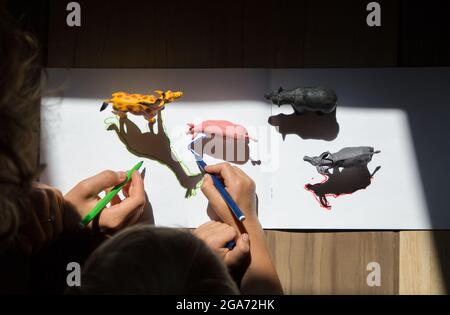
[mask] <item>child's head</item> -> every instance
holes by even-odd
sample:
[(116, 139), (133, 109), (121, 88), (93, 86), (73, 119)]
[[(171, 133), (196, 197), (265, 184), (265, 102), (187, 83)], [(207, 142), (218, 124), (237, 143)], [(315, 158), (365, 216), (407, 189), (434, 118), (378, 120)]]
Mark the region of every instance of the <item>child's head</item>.
[(139, 225), (124, 230), (108, 240), (92, 253), (86, 263), (82, 273), (81, 286), (75, 289), (70, 289), (67, 293), (90, 294), (239, 294), (237, 287), (231, 278), (225, 266), (219, 259), (203, 242), (188, 231), (144, 225)]

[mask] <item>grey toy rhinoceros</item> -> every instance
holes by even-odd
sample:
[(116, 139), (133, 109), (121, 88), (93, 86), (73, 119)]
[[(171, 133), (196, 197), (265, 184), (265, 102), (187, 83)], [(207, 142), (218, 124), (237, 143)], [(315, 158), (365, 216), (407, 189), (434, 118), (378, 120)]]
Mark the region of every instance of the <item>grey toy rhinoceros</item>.
[(318, 172), (325, 175), (330, 174), (329, 170), (336, 168), (343, 168), (350, 167), (365, 166), (372, 160), (372, 156), (381, 151), (375, 151), (373, 147), (363, 146), (359, 147), (346, 147), (335, 153), (325, 152), (319, 156), (313, 157), (304, 156), (304, 160), (310, 163), (315, 166)]
[(283, 105), (291, 105), (297, 114), (301, 114), (305, 111), (310, 111), (327, 114), (332, 112), (335, 110), (337, 103), (337, 97), (334, 91), (331, 89), (319, 87), (300, 87), (290, 90), (285, 90), (281, 87), (277, 90), (275, 90), (264, 96), (267, 99), (278, 106)]

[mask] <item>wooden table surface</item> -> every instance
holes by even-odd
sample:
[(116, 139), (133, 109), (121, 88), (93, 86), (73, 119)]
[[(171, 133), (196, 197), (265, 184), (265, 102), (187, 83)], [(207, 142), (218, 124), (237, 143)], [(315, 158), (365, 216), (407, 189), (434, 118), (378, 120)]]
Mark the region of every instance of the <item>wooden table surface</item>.
[[(448, 268), (450, 261), (450, 231), (444, 231), (432, 232), (428, 231), (372, 232), (298, 232), (266, 231), (269, 246), (282, 282), (285, 292), (289, 294), (447, 294), (447, 288), (449, 277)], [(369, 273), (366, 266), (373, 261), (379, 263), (381, 271), (381, 286), (368, 286), (366, 280)]]
[[(65, 22), (67, 1), (49, 0), (46, 6), (38, 8), (39, 37), (43, 46), (42, 65), (50, 67), (91, 67), (95, 68), (116, 67), (130, 68), (167, 67), (195, 68), (226, 67), (362, 67), (438, 66), (450, 65), (450, 28), (445, 15), (449, 8), (449, 1), (429, 1), (426, 6), (402, 0), (378, 1), (382, 8), (382, 27), (374, 29), (365, 25), (367, 1), (355, 0), (332, 1), (318, 0), (303, 0), (288, 2), (271, 0), (217, 1), (196, 0), (188, 1), (141, 1), (137, 0), (117, 1), (79, 1), (82, 11), (82, 27), (68, 27)], [(281, 231), (267, 230), (266, 234), (270, 249), (286, 293), (293, 294), (433, 294), (446, 293), (450, 282), (449, 263), (450, 231)], [(367, 264), (377, 262), (381, 268), (381, 286), (367, 286)], [(421, 23), (425, 14), (434, 14), (433, 23)]]

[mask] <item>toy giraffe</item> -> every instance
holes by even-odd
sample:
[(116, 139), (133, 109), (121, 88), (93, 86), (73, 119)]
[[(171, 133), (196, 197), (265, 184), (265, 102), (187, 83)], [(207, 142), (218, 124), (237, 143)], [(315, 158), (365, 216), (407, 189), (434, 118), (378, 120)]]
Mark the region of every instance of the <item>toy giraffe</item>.
[(127, 111), (135, 115), (141, 115), (152, 124), (156, 122), (156, 116), (160, 110), (164, 110), (165, 104), (172, 102), (184, 95), (183, 92), (179, 91), (174, 92), (170, 90), (165, 91), (158, 90), (154, 90), (159, 96), (138, 94), (131, 94), (124, 92), (116, 92), (112, 94), (112, 98), (104, 101), (100, 110), (103, 111), (111, 103), (113, 108), (112, 112), (121, 118), (127, 118)]

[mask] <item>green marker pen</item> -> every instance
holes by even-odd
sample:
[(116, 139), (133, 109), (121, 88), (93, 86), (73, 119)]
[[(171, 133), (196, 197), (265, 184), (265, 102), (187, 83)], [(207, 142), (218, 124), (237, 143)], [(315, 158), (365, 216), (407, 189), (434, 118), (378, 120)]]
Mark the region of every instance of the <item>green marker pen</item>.
[(88, 214), (81, 220), (79, 224), (82, 229), (97, 216), (106, 206), (111, 201), (113, 197), (117, 195), (126, 183), (128, 183), (131, 179), (133, 172), (139, 170), (143, 163), (143, 161), (138, 162), (131, 170), (127, 171), (126, 175), (126, 179), (121, 183), (112, 188), (112, 190), (107, 193), (104, 198), (102, 198)]

